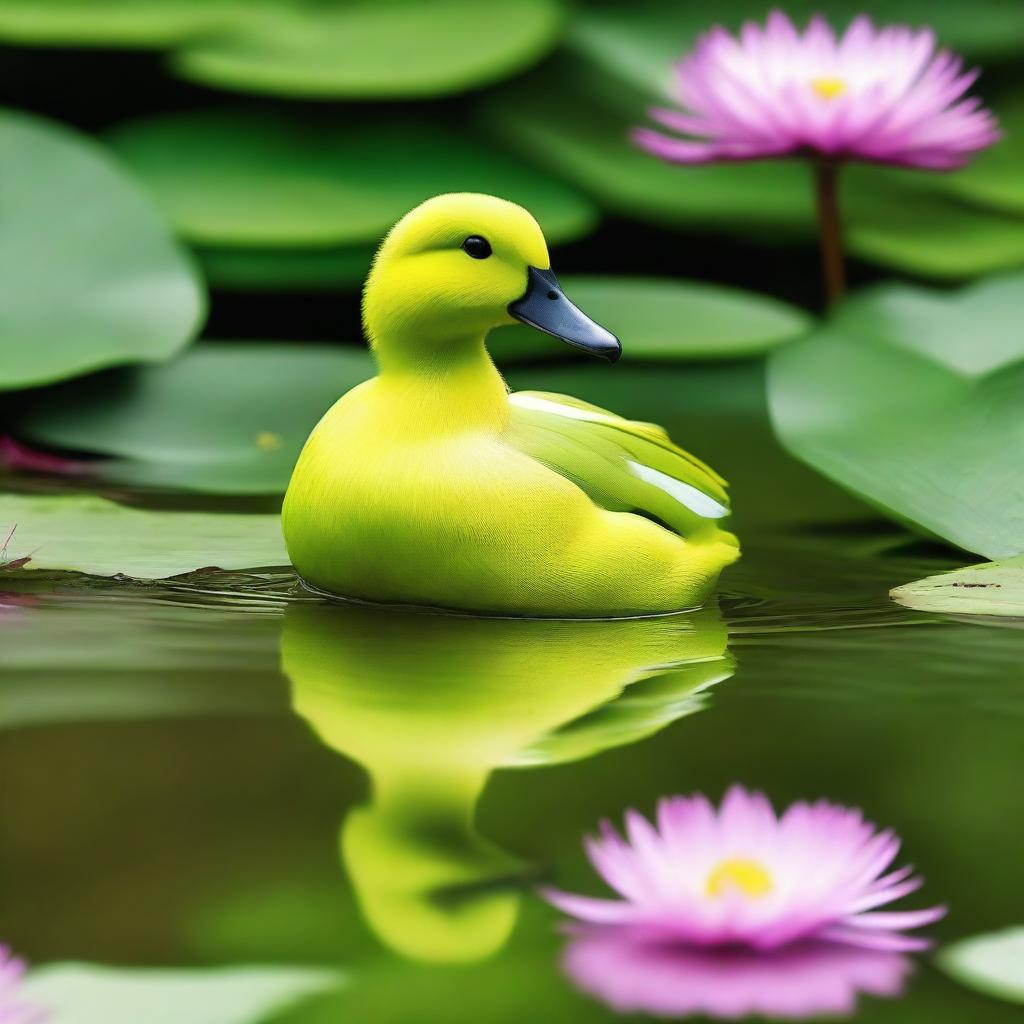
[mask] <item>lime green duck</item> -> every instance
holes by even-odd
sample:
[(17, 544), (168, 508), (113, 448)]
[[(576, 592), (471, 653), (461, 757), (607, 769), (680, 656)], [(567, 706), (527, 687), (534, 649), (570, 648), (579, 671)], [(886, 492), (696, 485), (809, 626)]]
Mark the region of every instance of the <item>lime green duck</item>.
[(518, 319), (613, 363), (620, 353), (619, 341), (568, 301), (552, 272), (543, 234), (531, 214), (513, 203), (479, 193), (435, 196), (410, 212), (391, 230), (378, 253), (364, 291), (363, 319), (380, 374), (345, 394), (322, 419), (304, 446), (284, 501), (283, 528), (291, 560), (304, 580), (316, 589), (363, 600), (515, 615), (598, 617), (667, 612), (702, 604), (722, 568), (739, 557), (736, 539), (718, 525), (729, 510), (724, 481), (712, 470), (673, 444), (661, 427), (627, 420), (573, 398), (548, 393), (510, 393), (484, 347), (489, 330)]

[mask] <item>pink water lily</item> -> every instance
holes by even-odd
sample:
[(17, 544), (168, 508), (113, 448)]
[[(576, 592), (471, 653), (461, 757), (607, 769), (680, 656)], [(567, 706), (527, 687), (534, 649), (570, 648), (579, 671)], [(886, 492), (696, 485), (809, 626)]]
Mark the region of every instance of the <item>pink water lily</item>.
[(770, 13), (764, 26), (748, 21), (736, 37), (720, 27), (712, 28), (677, 65), (676, 94), (681, 109), (653, 109), (650, 116), (672, 134), (650, 128), (636, 129), (634, 139), (639, 146), (669, 162), (690, 165), (722, 161), (744, 161), (792, 155), (810, 157), (815, 162), (826, 281), (832, 299), (844, 290), (835, 179), (837, 167), (844, 161), (857, 160), (934, 170), (949, 170), (962, 166), (972, 154), (991, 145), (1001, 136), (995, 118), (977, 98), (965, 95), (979, 74), (948, 49), (939, 49), (932, 29), (897, 25), (876, 27), (866, 15), (857, 16), (840, 35), (818, 14), (802, 32), (779, 10)]
[(13, 956), (7, 946), (0, 945), (0, 1024), (41, 1024), (46, 1018), (45, 1013), (38, 1007), (23, 999), (20, 993), (20, 987), (25, 971), (25, 965), (23, 961)]
[(796, 942), (817, 941), (891, 952), (927, 949), (929, 940), (903, 933), (930, 924), (945, 915), (944, 907), (907, 911), (885, 911), (878, 909), (917, 890), (923, 882), (907, 867), (891, 869), (901, 844), (893, 831), (879, 831), (857, 810), (824, 802), (794, 804), (778, 817), (765, 796), (734, 786), (717, 809), (702, 795), (663, 799), (654, 825), (633, 809), (627, 812), (625, 838), (606, 822), (600, 837), (587, 839), (586, 848), (592, 864), (620, 899), (597, 898), (548, 889), (544, 894), (551, 903), (580, 922), (623, 928), (636, 937), (700, 947), (743, 947), (760, 951), (776, 950)]

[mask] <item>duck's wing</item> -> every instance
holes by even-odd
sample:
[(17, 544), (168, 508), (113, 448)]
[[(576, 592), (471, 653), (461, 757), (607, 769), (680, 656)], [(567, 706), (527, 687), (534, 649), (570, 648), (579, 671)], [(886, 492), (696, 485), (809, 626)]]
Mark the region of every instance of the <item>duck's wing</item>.
[(633, 421), (571, 397), (545, 392), (517, 392), (510, 395), (511, 413), (509, 440), (519, 449), (580, 486), (596, 503), (612, 511), (638, 511), (661, 522), (677, 532), (688, 536), (704, 522), (717, 520), (730, 513), (725, 481), (709, 467), (673, 443), (663, 429), (653, 424)]

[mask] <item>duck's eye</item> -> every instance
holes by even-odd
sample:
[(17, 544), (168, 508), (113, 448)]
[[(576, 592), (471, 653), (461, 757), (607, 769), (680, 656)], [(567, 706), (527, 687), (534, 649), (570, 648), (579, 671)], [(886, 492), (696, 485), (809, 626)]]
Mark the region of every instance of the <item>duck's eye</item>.
[(492, 254), (492, 248), (489, 242), (482, 236), (473, 235), (466, 238), (463, 242), (461, 247), (467, 254), (476, 259), (484, 259), (488, 257)]

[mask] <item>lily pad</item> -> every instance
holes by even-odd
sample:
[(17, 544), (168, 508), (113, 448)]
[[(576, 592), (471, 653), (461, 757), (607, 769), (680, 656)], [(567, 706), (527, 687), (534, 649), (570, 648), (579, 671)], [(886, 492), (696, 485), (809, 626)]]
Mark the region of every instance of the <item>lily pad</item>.
[(941, 950), (937, 959), (939, 966), (958, 981), (987, 995), (1017, 1003), (1024, 1003), (1024, 927), (1016, 926), (998, 932), (979, 935), (956, 942)]
[(272, 342), (203, 342), (164, 366), (108, 374), (51, 390), (30, 402), (16, 421), (17, 432), (48, 446), (116, 457), (116, 462), (98, 467), (107, 479), (120, 482), (224, 494), (283, 494), (303, 443), (320, 418), (343, 393), (374, 374), (374, 363), (363, 347)]
[(111, 365), (163, 361), (185, 346), (196, 332), (204, 313), (204, 296), (193, 266), (141, 189), (96, 144), (54, 123), (12, 111), (0, 111), (0, 192), (4, 203), (3, 228), (0, 232), (0, 390), (40, 385)]
[(984, 563), (931, 576), (896, 588), (891, 591), (891, 597), (901, 604), (922, 611), (963, 615), (1007, 616), (1024, 618), (1024, 555), (1002, 561)]
[(0, 7), (0, 39), (11, 43), (49, 46), (158, 47), (174, 44), (198, 33), (219, 30), (232, 23), (244, 9), (238, 0), (45, 0), (5, 0)]
[(899, 285), (885, 285), (846, 302), (832, 322), (770, 357), (769, 401), (776, 432), (791, 452), (827, 476), (894, 517), (967, 550), (998, 560), (1024, 552), (1024, 398), (1024, 337), (1019, 328), (1019, 295), (1024, 294), (1024, 274), (975, 285), (950, 295)]
[[(812, 322), (807, 314), (778, 300), (726, 287), (660, 278), (581, 276), (566, 276), (562, 281), (567, 293), (586, 313), (621, 338), (625, 360), (690, 360), (738, 358), (760, 354), (806, 332)], [(565, 345), (528, 327), (517, 326), (497, 330), (490, 337), (487, 345), (496, 359), (559, 357), (566, 355)]]
[(372, 3), (298, 3), (281, 0), (249, 6), (245, 18), (227, 31), (198, 39), (175, 54), (172, 67), (184, 77), (212, 86), (238, 91), (312, 99), (422, 97), (456, 93), (504, 78), (533, 64), (555, 44), (562, 28), (564, 10), (558, 0), (505, 0), (500, 4), (483, 4), (475, 0), (431, 0), (430, 4), (400, 0), (376, 0)]
[(158, 1024), (259, 1024), (272, 1014), (341, 985), (344, 975), (328, 969), (284, 966), (253, 966), (203, 969), (119, 968), (87, 964), (68, 963), (44, 967), (33, 971), (22, 988), (26, 999), (43, 1008), (55, 1024), (113, 1024), (132, 1021)]
[(361, 285), (369, 272), (374, 252), (372, 247), (353, 246), (344, 248), (286, 249), (267, 249), (212, 247), (200, 247), (195, 254), (209, 284), (216, 288), (244, 291), (350, 290)]
[(578, 238), (592, 229), (598, 217), (594, 206), (569, 185), (469, 137), (465, 131), (444, 122), (399, 117), (301, 116), (248, 111), (200, 111), (152, 118), (122, 125), (107, 137), (113, 148), (142, 180), (180, 233), (191, 241), (214, 247), (295, 248), (342, 246), (378, 240), (405, 212), (429, 196), (448, 191), (490, 191), (522, 204), (534, 213), (552, 242)]
[(162, 579), (205, 567), (236, 569), (288, 564), (278, 515), (151, 511), (127, 507), (95, 496), (2, 494), (0, 498), (0, 538), (9, 537), (6, 556), (17, 561), (27, 558), (24, 569), (70, 571), (99, 576), (125, 575), (136, 579)]

